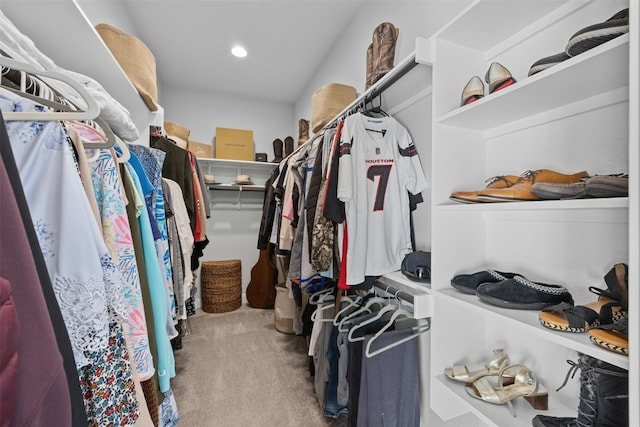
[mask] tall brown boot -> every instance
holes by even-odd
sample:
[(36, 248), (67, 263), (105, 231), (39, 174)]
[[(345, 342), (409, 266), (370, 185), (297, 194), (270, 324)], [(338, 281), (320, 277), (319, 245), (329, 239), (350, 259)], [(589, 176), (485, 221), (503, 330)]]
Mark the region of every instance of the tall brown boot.
[(300, 146), (306, 142), (309, 138), (309, 127), (310, 125), (308, 120), (304, 119), (299, 119), (299, 135), (298, 146)]
[(397, 40), (399, 33), (399, 29), (395, 27), (392, 23), (387, 22), (383, 22), (375, 28), (373, 35), (373, 48), (374, 62), (373, 83), (377, 82), (377, 81), (389, 72), (394, 66), (395, 51)]
[(293, 138), (291, 136), (287, 136), (284, 140), (284, 156), (286, 157), (290, 155), (293, 152), (294, 142)]
[(273, 163), (279, 163), (283, 158), (283, 141), (278, 138), (273, 141), (274, 157)]
[(366, 62), (366, 81), (365, 88), (367, 89), (373, 84), (374, 64), (374, 53), (373, 42), (367, 47)]

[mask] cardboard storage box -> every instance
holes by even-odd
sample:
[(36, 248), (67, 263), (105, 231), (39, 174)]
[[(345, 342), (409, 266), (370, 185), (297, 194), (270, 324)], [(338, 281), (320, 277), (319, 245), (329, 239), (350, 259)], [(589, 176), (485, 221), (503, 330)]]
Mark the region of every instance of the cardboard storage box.
[(189, 140), (188, 147), (189, 151), (193, 152), (197, 158), (213, 158), (212, 151), (212, 145)]
[(215, 141), (215, 158), (222, 159), (244, 160), (249, 161), (254, 161), (254, 155), (253, 130), (246, 130), (217, 127)]

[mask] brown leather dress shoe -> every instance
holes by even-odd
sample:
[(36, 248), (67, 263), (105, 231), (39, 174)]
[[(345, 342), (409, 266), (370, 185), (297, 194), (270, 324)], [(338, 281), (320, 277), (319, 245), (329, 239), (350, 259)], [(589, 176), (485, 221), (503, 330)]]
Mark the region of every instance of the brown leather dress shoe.
[(583, 171), (570, 175), (568, 175), (546, 169), (542, 169), (534, 171), (527, 171), (521, 175), (517, 183), (511, 187), (499, 189), (489, 189), (481, 190), (478, 194), (479, 199), (494, 201), (541, 200), (541, 198), (532, 193), (531, 189), (534, 183), (538, 182), (553, 183), (564, 183), (568, 184), (580, 182), (582, 178), (589, 176), (587, 172)]
[[(512, 175), (505, 176), (495, 176), (490, 178), (485, 181), (487, 184), (485, 189), (498, 189), (507, 188), (517, 183), (519, 178), (518, 176)], [(453, 200), (466, 203), (491, 202), (494, 202), (498, 200), (483, 200), (478, 198), (479, 189), (475, 191), (460, 191), (451, 193), (450, 198)]]

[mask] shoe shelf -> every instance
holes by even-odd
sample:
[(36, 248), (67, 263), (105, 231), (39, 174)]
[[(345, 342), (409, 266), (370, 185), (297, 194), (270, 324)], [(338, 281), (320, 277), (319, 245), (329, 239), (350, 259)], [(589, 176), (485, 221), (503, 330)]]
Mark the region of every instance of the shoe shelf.
[[(620, 89), (623, 97), (628, 95), (628, 65), (629, 35), (626, 34), (538, 73), (520, 80), (511, 86), (482, 98), (470, 104), (453, 110), (437, 118), (437, 123), (484, 131), (507, 125), (514, 126), (514, 122), (524, 120), (528, 122), (535, 121), (536, 116), (549, 114), (552, 110), (565, 109), (571, 114), (570, 104), (585, 102), (585, 109), (590, 107), (586, 100)], [(604, 102), (621, 102), (614, 94), (601, 101), (596, 100), (596, 104)]]
[(570, 416), (576, 417), (576, 408), (568, 405), (563, 405), (559, 400), (554, 398), (556, 393), (549, 389), (549, 403), (548, 410), (534, 410), (521, 396), (511, 401), (515, 411), (515, 418), (511, 413), (506, 404), (500, 405), (488, 403), (472, 397), (467, 392), (464, 384), (449, 380), (444, 374), (436, 375), (435, 381), (437, 385), (462, 404), (470, 407), (472, 413), (478, 417), (482, 422), (489, 426), (502, 427), (508, 426), (513, 427), (525, 426), (530, 427), (532, 418), (537, 415)]
[[(630, 51), (637, 50), (637, 33), (627, 33), (528, 77), (527, 72), (534, 61), (561, 52), (569, 38), (578, 30), (604, 20), (634, 2), (601, 0), (475, 0), (428, 42), (433, 47), (432, 198), (432, 282), (433, 316), (431, 339), (431, 408), (446, 421), (467, 412), (488, 426), (530, 426), (534, 415), (577, 416), (579, 384), (577, 376), (563, 389), (556, 393), (569, 368), (565, 360), (575, 360), (580, 352), (622, 368), (637, 378), (635, 359), (603, 349), (590, 341), (588, 334), (558, 332), (544, 327), (539, 320), (539, 311), (508, 309), (486, 304), (476, 296), (463, 294), (449, 286), (453, 275), (491, 268), (519, 273), (531, 280), (565, 285), (578, 306), (598, 299), (587, 287), (606, 288), (602, 275), (617, 262), (627, 262), (630, 272), (639, 268), (632, 249), (637, 247), (637, 219), (632, 216), (638, 193), (631, 184), (628, 197), (465, 204), (448, 199), (451, 192), (481, 190), (486, 178), (498, 175), (518, 175), (527, 170), (548, 169), (567, 174), (585, 170), (591, 175), (629, 173), (633, 183), (638, 159), (629, 154), (636, 118), (628, 114), (637, 104), (629, 68), (635, 63)], [(536, 411), (522, 398), (515, 399), (516, 417), (512, 417), (506, 405), (492, 405), (468, 395), (463, 384), (451, 381), (443, 375), (443, 368), (473, 361), (481, 367), (492, 348), (504, 348), (511, 356), (511, 363), (522, 363), (531, 369), (549, 392), (549, 411)], [(485, 84), (485, 96), (463, 107), (458, 106), (463, 87), (475, 74), (484, 80), (484, 74), (494, 60), (509, 69), (517, 83), (490, 94)], [(638, 309), (638, 300), (630, 297), (630, 312)], [(638, 415), (630, 415), (629, 425), (638, 425)], [(631, 395), (637, 396), (637, 387), (630, 386)]]
[(452, 201), (448, 201), (436, 206), (436, 209), (441, 212), (520, 212), (558, 211), (573, 210), (594, 210), (621, 209), (626, 211), (629, 206), (629, 201), (628, 197), (613, 197), (609, 198), (598, 198), (566, 200), (515, 201), (511, 202), (481, 203), (469, 204)]
[[(226, 190), (249, 191), (260, 191), (264, 189), (263, 183), (268, 179), (273, 169), (278, 165), (274, 163), (208, 158), (198, 158), (198, 163), (203, 174), (208, 175), (213, 175), (215, 179), (215, 183), (208, 183), (207, 185), (210, 190)], [(256, 185), (236, 185), (232, 183), (238, 175), (249, 175), (252, 181)]]
[[(240, 210), (262, 210), (265, 188), (264, 184), (277, 164), (274, 163), (208, 158), (199, 158), (198, 162), (203, 175), (214, 175), (215, 183), (206, 183), (209, 194), (210, 208)], [(239, 185), (232, 183), (240, 175), (249, 175), (254, 184)]]
[[(563, 7), (569, 12), (580, 6), (576, 3), (566, 0), (530, 1), (496, 0), (487, 1), (475, 0), (448, 24), (436, 33), (434, 37), (447, 40), (452, 43), (480, 51), (486, 51), (500, 44), (525, 28)], [(502, 17), (508, 17), (508, 19), (501, 19), (498, 25), (489, 25)], [(473, 36), (469, 37), (469, 29), (473, 29)]]
[[(492, 318), (500, 323), (509, 322), (513, 327), (517, 327), (520, 334), (524, 336), (535, 335), (546, 341), (589, 355), (625, 369), (629, 369), (629, 357), (600, 348), (591, 342), (587, 333), (568, 333), (553, 331), (541, 325), (538, 318), (539, 310), (520, 310), (503, 308), (484, 303), (474, 295), (468, 295), (451, 288), (437, 291), (438, 297), (445, 298), (460, 306), (460, 310), (472, 311), (476, 313), (477, 318)], [(579, 300), (576, 305), (580, 304)]]

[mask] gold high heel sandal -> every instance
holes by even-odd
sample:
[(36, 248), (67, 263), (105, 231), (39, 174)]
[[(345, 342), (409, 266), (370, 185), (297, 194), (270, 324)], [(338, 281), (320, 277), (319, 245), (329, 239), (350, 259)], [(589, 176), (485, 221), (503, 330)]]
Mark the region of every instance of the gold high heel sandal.
[(483, 367), (475, 370), (469, 370), (466, 365), (459, 365), (448, 368), (445, 368), (444, 373), (450, 380), (462, 382), (466, 384), (471, 384), (482, 377), (490, 375), (498, 375), (503, 368), (509, 365), (509, 358), (507, 354), (503, 352), (503, 349), (496, 349), (492, 351), (496, 357)]
[[(502, 369), (498, 375), (498, 387), (493, 386), (486, 377), (481, 378), (470, 385), (466, 385), (466, 390), (471, 396), (489, 403), (496, 404), (507, 404), (512, 415), (515, 417), (515, 410), (511, 402), (514, 399), (522, 396), (529, 402), (534, 409), (541, 410), (548, 410), (548, 392), (539, 384), (537, 380), (525, 365), (511, 365)], [(505, 381), (513, 383), (507, 385)]]

